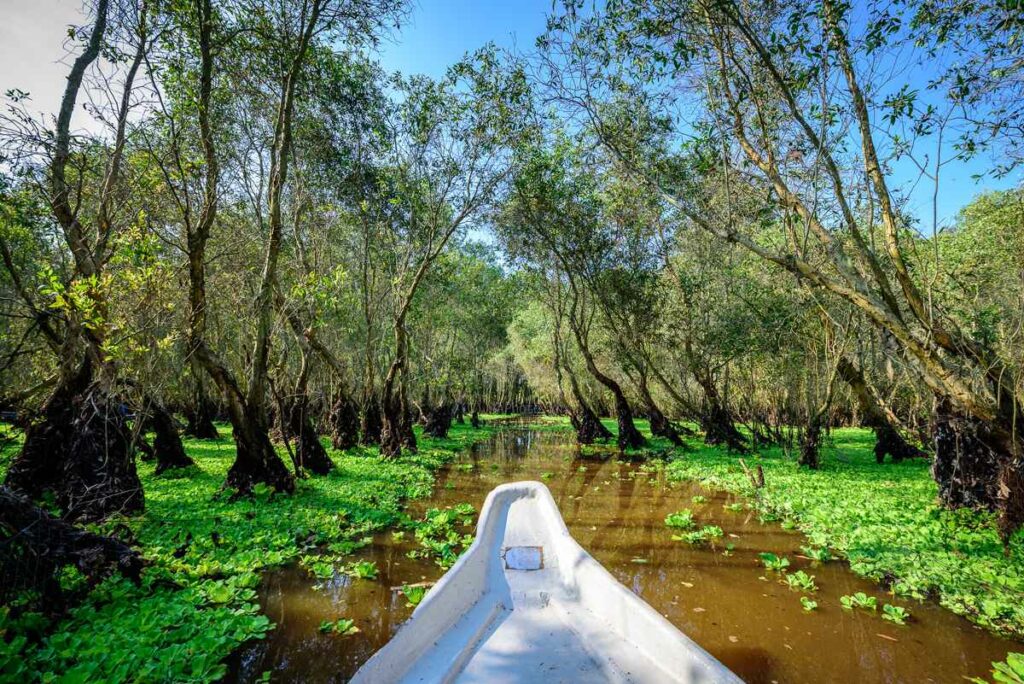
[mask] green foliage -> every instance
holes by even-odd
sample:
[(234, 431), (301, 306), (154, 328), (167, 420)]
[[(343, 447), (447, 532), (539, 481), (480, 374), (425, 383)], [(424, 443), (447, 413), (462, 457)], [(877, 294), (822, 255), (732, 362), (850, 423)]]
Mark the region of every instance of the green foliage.
[(874, 611), (877, 609), (877, 598), (873, 596), (869, 596), (862, 592), (857, 592), (852, 595), (845, 595), (839, 598), (843, 609), (851, 610), (857, 608)]
[(671, 528), (684, 529), (689, 529), (695, 526), (695, 522), (694, 517), (691, 511), (687, 509), (684, 509), (667, 515), (664, 521), (665, 525)]
[[(1014, 536), (1005, 555), (997, 532), (994, 517), (987, 513), (946, 511), (937, 504), (936, 487), (925, 460), (913, 459), (879, 468), (873, 457), (874, 434), (863, 429), (839, 429), (832, 431), (835, 457), (825, 460), (820, 471), (802, 470), (778, 448), (762, 449), (756, 462), (764, 469), (769, 486), (759, 491), (755, 502), (759, 514), (767, 518), (796, 520), (810, 541), (802, 550), (808, 557), (815, 558), (809, 550), (818, 548), (847, 559), (853, 572), (876, 581), (891, 581), (890, 588), (898, 595), (920, 600), (934, 595), (944, 607), (994, 631), (1020, 637), (1024, 636), (1024, 605), (1018, 598), (1024, 594), (1024, 534)], [(699, 446), (668, 465), (668, 478), (700, 480), (704, 485), (752, 495), (749, 480), (732, 456), (717, 448)]]
[(809, 575), (804, 571), (800, 570), (795, 572), (786, 574), (784, 578), (790, 589), (806, 592), (816, 592), (818, 588), (815, 582), (815, 576)]
[(817, 547), (804, 545), (800, 547), (802, 551), (808, 558), (820, 563), (826, 562), (832, 559), (830, 552), (826, 547)]
[(672, 540), (685, 542), (691, 544), (701, 544), (723, 536), (723, 531), (720, 527), (712, 525), (708, 525), (696, 530), (677, 535), (671, 536)]
[(893, 604), (885, 604), (883, 607), (882, 617), (886, 620), (901, 625), (905, 625), (910, 616), (910, 612), (904, 608)]
[(761, 552), (759, 557), (766, 568), (773, 571), (782, 571), (790, 565), (789, 559), (785, 557), (781, 557), (769, 552)]
[(701, 495), (695, 495), (691, 498), (691, 502), (696, 505), (705, 504), (708, 500), (705, 496)]
[(376, 580), (378, 570), (375, 563), (371, 561), (358, 561), (346, 567), (345, 573), (358, 579), (371, 580)]
[(415, 536), (422, 548), (411, 552), (410, 557), (431, 558), (442, 568), (447, 569), (453, 566), (459, 555), (473, 542), (473, 535), (464, 530), (473, 523), (476, 512), (471, 504), (465, 503), (443, 509), (433, 508), (427, 511), (422, 520), (412, 523), (415, 531)]
[[(30, 672), (44, 681), (212, 682), (226, 675), (225, 658), (245, 641), (262, 638), (273, 626), (255, 601), (260, 570), (297, 560), (319, 580), (335, 576), (336, 559), (364, 545), (371, 533), (402, 521), (401, 507), (407, 499), (430, 494), (434, 471), (475, 440), (489, 436), (491, 429), (454, 425), (447, 440), (421, 439), (419, 454), (388, 460), (379, 458), (375, 450), (362, 448), (332, 455), (339, 467), (328, 475), (299, 481), (295, 495), (279, 496), (263, 490), (253, 498), (232, 502), (218, 493), (235, 455), (229, 427), (220, 425), (219, 441), (184, 440), (198, 467), (179, 477), (155, 476), (153, 463), (138, 464), (147, 497), (145, 514), (133, 518), (113, 519), (96, 529), (102, 533), (124, 524), (132, 531), (150, 564), (139, 587), (115, 575), (96, 587), (58, 623), (44, 628), (32, 614), (22, 613), (15, 621), (6, 606), (0, 614), (0, 679), (11, 680)], [(344, 570), (365, 578), (375, 575), (373, 563), (353, 563)], [(332, 634), (350, 634), (353, 626), (339, 620), (330, 627)], [(463, 520), (467, 512), (461, 507), (456, 515)]]
[(804, 611), (809, 612), (816, 610), (818, 606), (817, 602), (805, 596), (800, 596), (800, 602)]
[(326, 633), (337, 634), (343, 636), (349, 636), (357, 633), (361, 631), (355, 624), (354, 619), (340, 618), (335, 621), (322, 621), (319, 627), (320, 633)]
[[(1024, 653), (1016, 653), (1010, 652), (1005, 661), (992, 663), (993, 669), (991, 674), (994, 684), (1024, 684)], [(989, 684), (984, 680), (978, 678), (970, 680), (976, 684)]]
[(427, 587), (420, 585), (413, 586), (406, 584), (401, 587), (401, 591), (407, 600), (406, 607), (415, 607), (419, 605), (427, 591)]

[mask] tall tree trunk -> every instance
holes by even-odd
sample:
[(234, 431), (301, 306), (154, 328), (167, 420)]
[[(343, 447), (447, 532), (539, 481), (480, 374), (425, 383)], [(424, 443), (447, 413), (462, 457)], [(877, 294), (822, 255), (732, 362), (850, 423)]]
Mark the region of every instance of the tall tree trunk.
[[(190, 358), (194, 358), (210, 376), (221, 392), (233, 429), (233, 436), (236, 446), (236, 458), (227, 475), (226, 486), (235, 489), (238, 495), (250, 494), (255, 484), (264, 483), (278, 491), (294, 492), (294, 479), (276, 452), (269, 438), (266, 412), (263, 405), (264, 397), (251, 385), (249, 393), (255, 402), (249, 402), (233, 373), (210, 349), (205, 341), (208, 306), (206, 288), (205, 253), (211, 230), (216, 218), (219, 196), (219, 159), (216, 152), (216, 138), (211, 121), (211, 104), (213, 87), (214, 35), (215, 18), (211, 0), (201, 0), (197, 4), (200, 59), (200, 78), (197, 103), (199, 130), (204, 162), (203, 201), (197, 221), (185, 223), (190, 282), (189, 343)], [(266, 380), (265, 373), (255, 372), (260, 389)], [(284, 180), (275, 177), (275, 189)], [(267, 264), (264, 270), (264, 280), (268, 272)], [(275, 249), (271, 244), (268, 253)]]
[(614, 397), (618, 429), (617, 443), (621, 449), (634, 448), (640, 448), (646, 445), (646, 440), (635, 426), (632, 410), (619, 383), (599, 369), (588, 345), (580, 323), (577, 317), (578, 296), (574, 288), (572, 304), (569, 315), (569, 323), (580, 351), (585, 360), (587, 369), (595, 379), (611, 391)]
[(613, 437), (612, 433), (605, 427), (584, 397), (576, 377), (572, 369), (566, 367), (566, 373), (570, 380), (570, 386), (578, 411), (570, 411), (570, 420), (576, 431), (578, 444), (591, 444), (598, 440), (607, 440)]

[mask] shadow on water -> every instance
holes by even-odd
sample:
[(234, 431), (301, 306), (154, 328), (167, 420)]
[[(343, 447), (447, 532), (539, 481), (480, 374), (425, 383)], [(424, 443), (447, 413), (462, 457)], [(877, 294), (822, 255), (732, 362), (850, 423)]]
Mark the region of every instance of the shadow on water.
[[(778, 682), (952, 682), (987, 674), (991, 661), (1003, 659), (1017, 644), (998, 638), (930, 602), (894, 601), (910, 609), (914, 620), (906, 627), (885, 622), (876, 614), (841, 610), (839, 597), (859, 591), (878, 597), (879, 604), (893, 600), (875, 584), (857, 577), (841, 562), (817, 564), (801, 556), (802, 535), (760, 521), (751, 510), (731, 511), (724, 507), (739, 500), (728, 494), (704, 489), (695, 483), (668, 483), (659, 469), (631, 463), (579, 461), (571, 434), (509, 429), (474, 447), (440, 475), (432, 499), (413, 503), (410, 515), (421, 515), (425, 509), (469, 502), (479, 509), (488, 492), (503, 481), (542, 480), (549, 486), (574, 538), (621, 581), (750, 684)], [(403, 584), (437, 580), (443, 572), (434, 563), (406, 556), (416, 545), (410, 534), (399, 540), (384, 532), (347, 560), (373, 560), (378, 566), (376, 582), (338, 576), (323, 585), (295, 565), (266, 574), (259, 593), (264, 612), (278, 625), (265, 640), (236, 652), (227, 681), (253, 682), (265, 670), (273, 670), (273, 681), (344, 682), (388, 640), (413, 611), (397, 588)], [(757, 554), (766, 551), (789, 557), (792, 571), (801, 569), (816, 577), (818, 610), (804, 612), (799, 596), (762, 567)], [(667, 514), (685, 508), (692, 510), (699, 525), (719, 525), (726, 535), (709, 547), (673, 541), (663, 521)], [(352, 617), (361, 632), (347, 637), (319, 633), (321, 621)], [(692, 502), (697, 495), (707, 498), (705, 503)]]

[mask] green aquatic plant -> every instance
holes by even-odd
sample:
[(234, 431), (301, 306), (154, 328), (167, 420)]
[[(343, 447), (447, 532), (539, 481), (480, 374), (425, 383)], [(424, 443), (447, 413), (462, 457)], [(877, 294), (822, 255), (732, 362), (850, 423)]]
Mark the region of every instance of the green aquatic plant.
[(326, 633), (337, 634), (343, 636), (348, 636), (362, 631), (355, 625), (354, 619), (339, 618), (338, 620), (334, 621), (325, 620), (320, 623), (319, 630), (322, 633)]
[(348, 565), (345, 569), (346, 574), (359, 579), (372, 580), (376, 580), (378, 570), (375, 562), (371, 561), (359, 561)]
[(706, 496), (700, 495), (694, 495), (691, 499), (692, 503), (697, 505), (706, 503), (708, 500)]
[(815, 576), (809, 575), (803, 570), (785, 574), (785, 580), (787, 584), (791, 589), (807, 592), (816, 592), (818, 588), (815, 582)]
[(684, 529), (689, 529), (695, 526), (695, 520), (691, 510), (684, 509), (667, 515), (664, 521), (665, 525), (671, 528)]
[[(828, 559), (845, 558), (854, 573), (875, 582), (883, 582), (896, 596), (921, 600), (934, 596), (943, 607), (992, 631), (1019, 639), (1024, 638), (1024, 606), (1019, 597), (1024, 594), (1024, 537), (1017, 535), (1010, 543), (1011, 552), (1005, 555), (994, 516), (986, 512), (949, 511), (939, 506), (927, 459), (914, 459), (879, 470), (872, 453), (876, 440), (870, 429), (842, 428), (833, 431), (835, 457), (820, 471), (803, 470), (779, 447), (760, 448), (757, 464), (763, 467), (768, 485), (749, 500), (762, 521), (794, 519), (807, 539), (803, 555), (822, 563), (807, 548), (828, 550)], [(723, 489), (735, 494), (752, 494), (749, 478), (725, 450), (701, 445), (668, 463), (666, 478), (675, 481), (698, 481), (704, 486)]]
[(781, 557), (773, 553), (767, 552), (763, 552), (758, 554), (763, 564), (768, 570), (777, 571), (782, 571), (789, 567), (790, 563), (789, 559), (785, 557)]
[(712, 525), (708, 525), (696, 530), (683, 533), (679, 535), (672, 535), (672, 540), (685, 542), (691, 544), (699, 544), (707, 542), (713, 539), (722, 537), (724, 533), (720, 527)]
[(427, 591), (427, 587), (423, 585), (413, 585), (403, 584), (401, 588), (401, 592), (407, 600), (406, 607), (415, 607), (419, 605)]
[(733, 512), (742, 512), (745, 508), (744, 504), (737, 502), (733, 502), (735, 503), (726, 504), (722, 507), (726, 510)]
[(830, 561), (832, 557), (827, 547), (806, 546), (801, 546), (802, 552), (809, 558), (814, 561), (822, 563)]
[(857, 608), (874, 611), (877, 609), (877, 598), (873, 596), (869, 596), (862, 592), (857, 592), (852, 595), (845, 595), (840, 598), (841, 605), (845, 609), (850, 610)]
[(427, 511), (422, 519), (414, 523), (415, 536), (422, 549), (409, 552), (410, 557), (433, 559), (442, 569), (448, 569), (454, 564), (458, 557), (473, 542), (473, 535), (463, 531), (475, 518), (475, 509), (471, 504), (463, 503), (443, 509), (433, 508)]
[(818, 606), (817, 602), (805, 596), (800, 596), (800, 602), (804, 611), (809, 612), (816, 610)]
[[(993, 662), (991, 674), (994, 684), (1024, 684), (1024, 653), (1018, 653), (1012, 652), (1007, 655), (1006, 660), (1001, 662)], [(970, 680), (975, 684), (990, 684), (981, 678), (974, 678)]]
[(910, 612), (904, 608), (893, 604), (883, 604), (882, 618), (893, 623), (901, 625), (905, 625), (907, 620), (910, 618)]

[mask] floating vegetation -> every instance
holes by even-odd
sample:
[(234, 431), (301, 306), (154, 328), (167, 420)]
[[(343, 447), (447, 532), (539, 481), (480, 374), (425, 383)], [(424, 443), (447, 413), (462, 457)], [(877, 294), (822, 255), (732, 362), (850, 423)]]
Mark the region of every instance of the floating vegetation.
[(667, 527), (680, 529), (689, 529), (695, 526), (695, 520), (691, 510), (685, 509), (667, 515), (664, 521)]
[(773, 553), (767, 552), (763, 552), (758, 554), (764, 566), (769, 570), (780, 572), (784, 570), (790, 566), (790, 562), (788, 558), (779, 556)]
[(863, 592), (857, 592), (852, 595), (844, 595), (839, 599), (843, 608), (848, 610), (859, 609), (875, 611), (877, 608), (877, 601), (876, 597), (867, 595)]
[(322, 621), (319, 627), (320, 633), (329, 633), (344, 636), (349, 636), (357, 633), (361, 631), (355, 624), (354, 619), (341, 618), (335, 621)]

